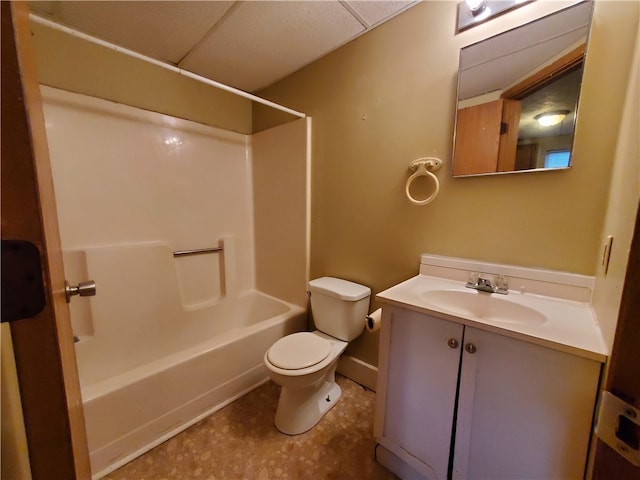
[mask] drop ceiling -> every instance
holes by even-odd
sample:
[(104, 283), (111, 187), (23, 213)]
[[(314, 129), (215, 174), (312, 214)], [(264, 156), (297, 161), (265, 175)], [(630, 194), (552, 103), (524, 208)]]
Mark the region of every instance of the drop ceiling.
[(69, 27), (177, 66), (225, 84), (250, 92), (269, 86), (418, 3), (414, 1), (306, 1), (291, 0), (283, 1), (30, 1), (31, 11)]

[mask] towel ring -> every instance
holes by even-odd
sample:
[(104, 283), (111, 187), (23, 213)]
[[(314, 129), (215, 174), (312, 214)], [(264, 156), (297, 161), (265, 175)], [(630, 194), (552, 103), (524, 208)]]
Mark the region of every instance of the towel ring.
[[(411, 202), (417, 205), (425, 205), (434, 200), (438, 193), (440, 186), (438, 178), (433, 172), (439, 170), (442, 165), (442, 161), (435, 157), (424, 157), (415, 160), (409, 165), (409, 169), (415, 172), (407, 179), (405, 191), (408, 198)], [(426, 199), (420, 200), (413, 197), (410, 192), (410, 186), (413, 181), (420, 176), (429, 176), (434, 180), (435, 188), (432, 194), (428, 197)]]

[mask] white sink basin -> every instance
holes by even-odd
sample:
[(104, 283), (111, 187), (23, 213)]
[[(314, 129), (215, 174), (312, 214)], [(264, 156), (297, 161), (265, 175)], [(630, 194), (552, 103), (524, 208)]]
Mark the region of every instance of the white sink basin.
[(436, 308), (457, 315), (506, 324), (534, 324), (539, 325), (544, 324), (547, 320), (543, 314), (534, 309), (509, 300), (500, 294), (493, 294), (471, 290), (438, 289), (440, 290), (427, 290), (421, 294), (421, 298), (427, 305), (431, 305)]

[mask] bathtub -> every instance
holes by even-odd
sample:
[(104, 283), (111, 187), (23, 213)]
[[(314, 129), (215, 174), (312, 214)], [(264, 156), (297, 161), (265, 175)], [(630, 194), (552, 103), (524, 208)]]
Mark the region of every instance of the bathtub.
[[(96, 281), (97, 295), (70, 302), (72, 330), (79, 340), (75, 347), (93, 475), (97, 479), (268, 379), (262, 360), (265, 352), (280, 336), (306, 328), (307, 234), (308, 120), (293, 122), (249, 136), (100, 99), (42, 86), (48, 143), (52, 165), (66, 277), (72, 285), (90, 279)], [(204, 255), (173, 255), (177, 250), (216, 250)]]
[(201, 273), (182, 270), (184, 260), (174, 258), (168, 245), (161, 243), (107, 246), (66, 253), (65, 268), (79, 276), (88, 275), (97, 282), (97, 295), (88, 302), (72, 302), (71, 307), (72, 326), (80, 341), (75, 345), (93, 478), (100, 478), (190, 426), (269, 379), (263, 355), (273, 343), (283, 336), (306, 328), (306, 309), (249, 288), (240, 289), (232, 273), (234, 240), (227, 238), (219, 243), (224, 246), (223, 258), (216, 260), (215, 256), (197, 259), (199, 263), (207, 261), (225, 266), (220, 284), (211, 281), (210, 297), (196, 298), (192, 295), (196, 285), (208, 282)]
[(254, 291), (249, 292), (238, 298), (236, 323), (240, 325), (190, 347), (121, 373), (92, 385), (82, 386), (82, 394), (93, 478), (100, 478), (161, 443), (268, 380), (268, 373), (263, 364), (264, 353), (278, 339), (287, 334), (305, 329), (306, 313), (304, 309)]

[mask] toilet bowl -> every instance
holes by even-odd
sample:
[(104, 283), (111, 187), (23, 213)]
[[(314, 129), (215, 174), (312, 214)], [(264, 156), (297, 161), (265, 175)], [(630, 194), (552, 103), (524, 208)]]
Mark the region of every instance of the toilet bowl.
[[(272, 380), (282, 387), (278, 403), (275, 420), (276, 427), (285, 434), (294, 435), (305, 432), (312, 428), (339, 399), (342, 391), (335, 381), (335, 371), (339, 357), (345, 350), (348, 342), (332, 338), (318, 331), (294, 333), (281, 339), (273, 345), (265, 355), (264, 360)], [(301, 352), (306, 346), (306, 352)]]
[(336, 404), (341, 395), (341, 390), (335, 381), (335, 372), (338, 360), (350, 341), (360, 335), (364, 329), (364, 322), (367, 312), (371, 290), (367, 287), (344, 280), (331, 277), (323, 277), (310, 282), (311, 306), (317, 330), (310, 332), (300, 332), (288, 335), (280, 339), (265, 353), (264, 362), (273, 381), (282, 387), (279, 398), (275, 420), (276, 427), (285, 434), (294, 435), (307, 431), (317, 424), (324, 414)]

